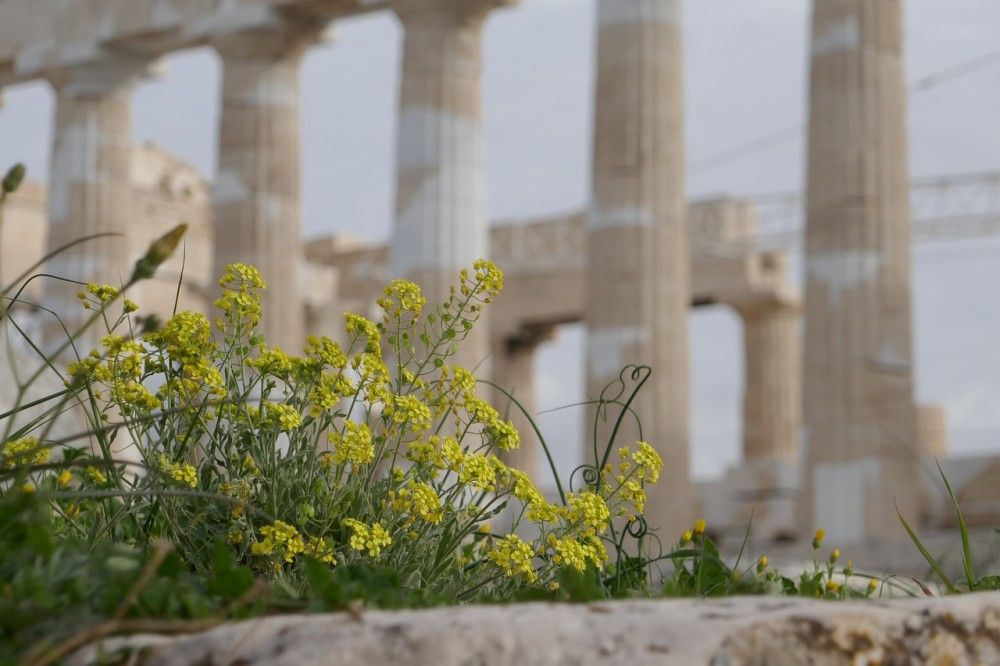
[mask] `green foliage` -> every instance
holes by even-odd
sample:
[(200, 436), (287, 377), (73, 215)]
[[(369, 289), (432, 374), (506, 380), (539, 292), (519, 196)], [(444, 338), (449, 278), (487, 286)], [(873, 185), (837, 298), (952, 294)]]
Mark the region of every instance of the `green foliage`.
[(956, 594), (967, 592), (992, 591), (1000, 590), (1000, 575), (976, 576), (968, 529), (956, 495), (942, 468), (938, 462), (938, 470), (955, 512), (961, 547), (963, 570), (965, 577), (965, 584), (958, 584), (947, 575), (941, 562), (931, 554), (914, 530), (897, 509), (897, 514), (902, 525), (918, 550), (927, 562), (931, 570), (941, 581), (949, 593)]
[[(164, 322), (136, 315), (139, 306), (126, 297), (129, 288), (151, 276), (181, 242), (183, 225), (152, 243), (124, 285), (83, 284), (78, 296), (91, 318), (61, 345), (38, 372), (18, 384), (18, 405), (0, 417), (0, 499), (5, 529), (0, 567), (5, 572), (3, 646), (44, 664), (88, 640), (137, 628), (193, 627), (272, 610), (330, 610), (362, 603), (386, 607), (510, 599), (531, 590), (579, 595), (589, 580), (604, 597), (645, 588), (644, 562), (624, 555), (623, 540), (641, 527), (646, 485), (658, 481), (662, 460), (646, 442), (622, 446), (616, 475), (605, 465), (579, 489), (551, 503), (524, 473), (505, 464), (499, 456), (519, 446), (518, 431), (475, 392), (476, 377), (453, 361), (459, 346), (502, 285), (502, 273), (489, 262), (478, 260), (446, 301), (426, 313), (419, 286), (398, 279), (378, 302), (384, 315), (378, 323), (348, 312), (342, 345), (330, 338), (310, 338), (300, 357), (268, 345), (257, 332), (264, 281), (255, 268), (234, 263), (222, 279), (215, 326), (200, 314), (179, 311)], [(50, 435), (54, 419), (68, 409), (85, 416), (89, 428), (77, 437), (55, 441)], [(21, 400), (43, 371), (59, 373), (67, 388), (25, 406)], [(75, 354), (83, 330), (103, 328), (99, 346), (61, 369), (65, 356)], [(509, 533), (493, 534), (492, 521), (509, 525)], [(7, 294), (32, 277), (24, 275), (3, 291)], [(5, 311), (0, 311), (0, 324), (15, 327)], [(19, 170), (7, 179), (14, 188), (23, 174)], [(26, 418), (27, 407), (42, 407), (34, 418)]]

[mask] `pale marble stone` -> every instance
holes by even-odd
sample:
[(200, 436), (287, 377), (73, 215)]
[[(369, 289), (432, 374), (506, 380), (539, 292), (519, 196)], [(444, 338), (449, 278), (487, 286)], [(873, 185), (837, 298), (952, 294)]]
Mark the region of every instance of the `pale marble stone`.
[[(884, 601), (829, 602), (769, 597), (745, 597), (713, 600), (629, 601), (576, 604), (539, 604), (459, 607), (411, 611), (273, 617), (222, 626), (203, 633), (166, 639), (147, 635), (105, 642), (104, 649), (145, 647), (143, 663), (149, 666), (178, 666), (190, 664), (259, 664), (309, 666), (416, 664), (455, 666), (463, 664), (539, 666), (580, 665), (738, 666), (796, 664), (844, 665), (875, 664), (924, 664), (931, 665), (988, 664), (1000, 662), (1000, 593), (943, 598)], [(75, 666), (93, 663), (94, 647), (80, 652), (69, 662)]]

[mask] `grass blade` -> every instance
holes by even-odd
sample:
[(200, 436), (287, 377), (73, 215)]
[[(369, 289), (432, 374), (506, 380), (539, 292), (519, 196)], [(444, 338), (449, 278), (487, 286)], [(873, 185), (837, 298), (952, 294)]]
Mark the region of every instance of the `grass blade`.
[(911, 527), (903, 517), (899, 510), (898, 506), (896, 506), (897, 515), (901, 523), (920, 553), (928, 563), (931, 568), (940, 578), (950, 593), (958, 593), (957, 589), (936, 560), (929, 552)]
[(967, 582), (970, 591), (974, 591), (975, 587), (975, 579), (973, 562), (967, 526), (962, 515), (957, 498), (938, 461), (936, 461), (937, 467), (948, 493), (955, 510), (956, 518), (960, 534), (963, 552), (963, 563)]

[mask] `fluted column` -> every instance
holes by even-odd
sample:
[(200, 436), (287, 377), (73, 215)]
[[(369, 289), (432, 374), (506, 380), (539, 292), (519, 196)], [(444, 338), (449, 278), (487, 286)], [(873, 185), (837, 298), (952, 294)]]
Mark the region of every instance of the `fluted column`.
[[(534, 419), (537, 412), (535, 377), (535, 361), (538, 345), (552, 337), (554, 330), (551, 326), (522, 328), (517, 335), (495, 340), (493, 344), (492, 363), (492, 381), (513, 396)], [(500, 391), (495, 391), (492, 404), (504, 415), (514, 423), (520, 435), (521, 445), (518, 449), (501, 455), (506, 463), (527, 473), (537, 484), (539, 480), (538, 451), (540, 444), (529, 420), (522, 411)]]
[[(47, 263), (46, 271), (56, 276), (88, 283), (95, 282), (121, 286), (131, 275), (128, 234), (132, 223), (130, 178), (132, 153), (131, 96), (135, 83), (148, 72), (149, 60), (117, 57), (55, 72), (50, 77), (56, 96), (56, 102), (49, 196), (49, 230), (46, 247), (49, 252), (89, 235), (101, 233), (117, 234), (88, 241), (60, 253)], [(80, 327), (87, 315), (76, 298), (79, 286), (47, 278), (44, 293), (44, 304), (59, 314), (71, 333)], [(46, 347), (53, 348), (66, 340), (66, 334), (56, 320), (46, 317), (43, 331)], [(76, 348), (85, 355), (103, 332), (94, 328), (80, 338)]]
[(214, 43), (223, 61), (222, 107), (220, 116), (218, 170), (213, 196), (215, 222), (214, 271), (216, 278), (221, 277), (228, 263), (239, 262), (255, 265), (267, 281), (260, 329), (269, 343), (295, 351), (304, 341), (304, 311), (298, 271), (303, 259), (300, 223), (299, 72), (301, 57), (321, 32), (321, 26), (277, 21), (273, 27), (229, 36)]
[[(679, 0), (599, 0), (596, 106), (592, 184), (593, 200), (588, 216), (588, 258), (585, 318), (588, 329), (588, 397), (596, 399), (605, 385), (617, 378), (624, 364), (648, 364), (654, 372), (633, 405), (642, 422), (643, 435), (664, 457), (664, 475), (648, 495), (647, 518), (665, 543), (672, 543), (694, 518), (688, 466), (689, 409), (688, 358), (689, 259), (684, 216), (682, 65), (682, 31)], [(625, 418), (619, 444), (639, 438), (632, 418)], [(587, 461), (593, 457), (589, 441), (585, 449)], [(605, 442), (610, 426), (598, 435)]]
[(910, 221), (908, 198), (906, 91), (904, 81), (902, 8), (900, 0), (814, 0), (812, 21), (806, 246), (805, 374), (804, 378), (805, 528), (822, 527), (841, 540), (872, 538), (901, 532), (895, 506), (906, 516), (916, 516), (915, 460), (917, 455), (912, 371)]
[[(396, 216), (391, 252), (392, 274), (419, 282), (432, 305), (443, 301), (457, 281), (457, 271), (488, 255), (481, 89), (483, 23), (493, 8), (514, 3), (509, 0), (391, 0), (390, 5), (401, 20), (404, 32), (397, 154)], [(458, 361), (470, 367), (480, 364), (488, 356), (489, 336), (487, 322), (481, 321), (461, 346)]]
[(796, 304), (775, 302), (738, 308), (743, 320), (745, 361), (743, 411), (743, 461), (768, 460), (794, 463), (798, 460), (801, 419), (801, 347), (799, 329), (800, 309)]

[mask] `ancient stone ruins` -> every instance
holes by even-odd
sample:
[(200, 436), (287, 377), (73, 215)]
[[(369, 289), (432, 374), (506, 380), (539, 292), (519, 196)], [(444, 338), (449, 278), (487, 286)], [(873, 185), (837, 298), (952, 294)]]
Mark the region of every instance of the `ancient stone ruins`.
[[(588, 209), (569, 216), (490, 226), (485, 208), (481, 86), (483, 24), (494, 10), (517, 11), (513, 0), (5, 0), (0, 3), (0, 87), (37, 78), (50, 81), (57, 98), (50, 184), (29, 186), (11, 201), (3, 234), (3, 278), (10, 278), (34, 257), (83, 235), (106, 231), (123, 233), (78, 246), (48, 263), (47, 272), (89, 281), (117, 282), (147, 241), (181, 220), (189, 224), (181, 305), (206, 311), (222, 266), (234, 259), (258, 265), (270, 283), (263, 328), (270, 341), (294, 350), (308, 333), (333, 333), (344, 310), (368, 311), (385, 280), (400, 275), (421, 282), (432, 301), (445, 293), (457, 270), (482, 255), (495, 259), (507, 273), (506, 290), (466, 348), (465, 363), (479, 363), (531, 408), (534, 349), (560, 324), (581, 320), (587, 326), (588, 395), (594, 396), (629, 363), (649, 364), (656, 370), (637, 401), (646, 439), (658, 446), (670, 470), (650, 503), (650, 520), (670, 542), (697, 514), (706, 516), (720, 538), (741, 534), (753, 510), (757, 543), (792, 541), (822, 525), (837, 543), (872, 543), (901, 534), (895, 507), (927, 529), (947, 526), (948, 508), (923, 468), (946, 451), (944, 415), (938, 407), (914, 405), (911, 320), (910, 222), (901, 0), (813, 0), (804, 295), (790, 287), (784, 253), (757, 249), (753, 204), (732, 198), (685, 204), (682, 101), (682, 20), (679, 0), (599, 0), (592, 195)], [(395, 232), (387, 247), (333, 235), (302, 242), (299, 209), (298, 65), (303, 54), (342, 17), (376, 10), (396, 13), (405, 33), (399, 101)], [(746, 363), (742, 463), (717, 482), (696, 485), (689, 480), (688, 307), (717, 303), (729, 304), (743, 318)], [(217, 180), (209, 187), (193, 169), (155, 147), (132, 144), (129, 94), (165, 54), (205, 44), (216, 48), (224, 65)], [(944, 462), (974, 525), (985, 525), (999, 514), (1000, 490), (993, 481), (1000, 459)], [(134, 297), (151, 310), (168, 311), (173, 302), (180, 257)], [(77, 311), (73, 290), (51, 281), (32, 295), (65, 316)], [(529, 468), (535, 456), (527, 446), (519, 462)]]

